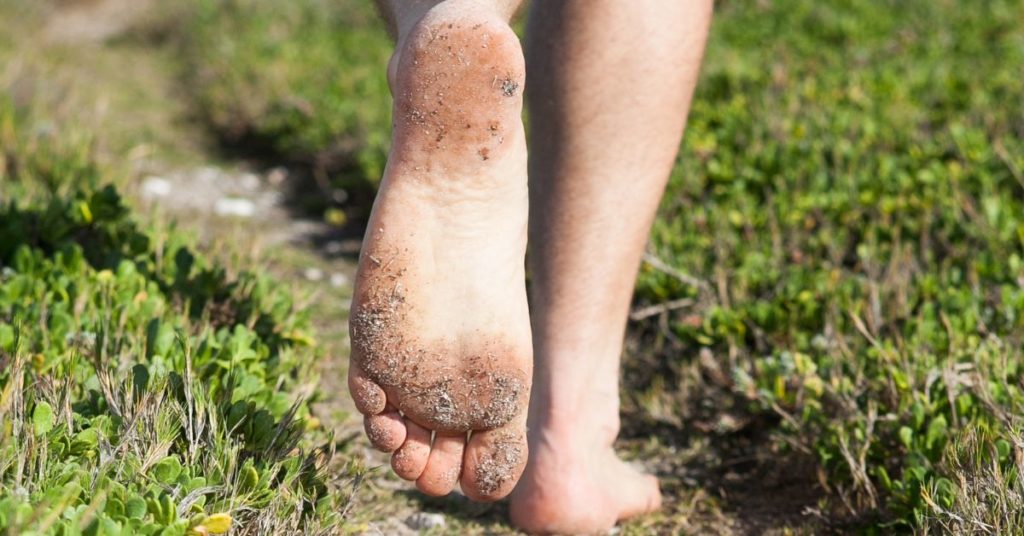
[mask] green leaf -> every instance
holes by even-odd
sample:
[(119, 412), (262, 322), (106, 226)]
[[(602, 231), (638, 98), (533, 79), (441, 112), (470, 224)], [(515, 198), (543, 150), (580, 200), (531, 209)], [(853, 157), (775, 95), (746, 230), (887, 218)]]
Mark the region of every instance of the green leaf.
[(8, 324), (0, 324), (0, 350), (13, 351), (14, 342), (16, 338), (14, 328)]
[(932, 419), (928, 426), (925, 442), (928, 449), (932, 450), (940, 446), (944, 445), (946, 439), (947, 425), (946, 419), (942, 414)]
[(995, 442), (998, 458), (1000, 462), (1008, 462), (1011, 451), (1011, 445), (1006, 439), (1000, 439)]
[(176, 456), (167, 456), (159, 461), (152, 467), (151, 472), (152, 476), (158, 481), (168, 485), (173, 484), (182, 470), (181, 464)]
[(148, 512), (153, 516), (154, 520), (159, 522), (163, 520), (164, 516), (163, 511), (163, 507), (160, 501), (151, 497), (146, 499), (147, 507)]
[(168, 494), (161, 494), (160, 500), (164, 523), (169, 525), (175, 522), (177, 518), (177, 510), (173, 500)]
[(132, 367), (132, 381), (136, 395), (140, 395), (144, 393), (148, 385), (150, 377), (149, 371), (145, 365), (141, 364), (137, 364)]
[(899, 430), (899, 437), (902, 444), (908, 449), (912, 448), (913, 434), (913, 430), (906, 426), (902, 426)]
[(893, 486), (893, 483), (886, 469), (882, 466), (878, 466), (876, 473), (878, 477), (881, 482), (882, 486), (885, 490), (891, 490)]
[(98, 446), (98, 434), (96, 428), (88, 428), (75, 435), (72, 441), (70, 449), (71, 454), (76, 455), (80, 455), (94, 449)]
[(147, 514), (147, 506), (146, 501), (141, 498), (136, 496), (128, 499), (125, 504), (125, 512), (128, 517), (134, 519), (142, 519)]
[(247, 463), (245, 467), (241, 470), (241, 474), (239, 480), (239, 489), (242, 491), (249, 491), (255, 489), (259, 481), (259, 475), (256, 469), (251, 464)]
[(53, 428), (54, 420), (53, 410), (50, 404), (44, 401), (37, 402), (32, 415), (33, 428), (35, 435), (40, 436), (45, 435)]
[(119, 517), (124, 516), (125, 512), (125, 506), (123, 502), (116, 498), (108, 498), (105, 509), (105, 512), (109, 515), (113, 517)]

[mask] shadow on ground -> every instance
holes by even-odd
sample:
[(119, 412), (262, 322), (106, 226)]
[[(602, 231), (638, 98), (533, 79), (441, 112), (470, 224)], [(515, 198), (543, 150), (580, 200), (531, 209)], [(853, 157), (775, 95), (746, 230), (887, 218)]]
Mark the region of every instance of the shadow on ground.
[(708, 350), (690, 360), (668, 356), (683, 350), (655, 334), (631, 325), (622, 375), (622, 430), (617, 447), (628, 459), (659, 477), (666, 503), (657, 520), (638, 524), (657, 533), (683, 532), (720, 534), (833, 533), (848, 529), (847, 521), (832, 511), (823, 514), (819, 502), (827, 493), (817, 472), (817, 463), (810, 455), (786, 449), (773, 438), (772, 431), (778, 428), (778, 416), (749, 409), (747, 401), (730, 389), (729, 380)]

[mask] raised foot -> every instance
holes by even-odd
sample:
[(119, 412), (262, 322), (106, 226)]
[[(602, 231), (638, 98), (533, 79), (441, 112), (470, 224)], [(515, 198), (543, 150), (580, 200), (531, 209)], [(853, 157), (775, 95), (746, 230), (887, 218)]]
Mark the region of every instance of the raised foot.
[(428, 494), (444, 495), (458, 483), (472, 500), (494, 500), (509, 494), (526, 464), (525, 410), (530, 390), (532, 355), (524, 276), (527, 205), (525, 137), (520, 117), (525, 68), (518, 40), (501, 17), (472, 2), (452, 0), (432, 9), (402, 39), (393, 65), (394, 127), (392, 150), (364, 240), (350, 318), (352, 357), (348, 383), (357, 407), (364, 415), (367, 435), (376, 448), (392, 453), (393, 470)]
[(653, 476), (640, 473), (618, 458), (610, 447), (594, 451), (588, 449), (543, 446), (534, 448), (530, 466), (512, 496), (510, 507), (511, 520), (515, 526), (531, 534), (599, 534), (610, 530), (620, 520), (655, 511), (661, 507), (661, 497), (657, 481)]

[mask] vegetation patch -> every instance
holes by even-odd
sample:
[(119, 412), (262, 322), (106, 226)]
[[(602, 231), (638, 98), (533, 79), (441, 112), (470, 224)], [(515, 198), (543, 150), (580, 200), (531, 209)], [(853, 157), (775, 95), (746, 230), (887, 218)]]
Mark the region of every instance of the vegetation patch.
[(265, 276), (246, 271), (232, 276), (191, 249), (183, 235), (141, 227), (112, 186), (100, 187), (102, 173), (91, 159), (89, 140), (70, 140), (38, 130), (28, 114), (0, 101), (0, 371), (0, 529), (11, 534), (263, 534), (297, 531), (320, 533), (341, 528), (347, 495), (325, 471), (333, 453), (332, 440), (305, 433), (312, 425), (308, 405), (314, 394), (311, 341), (303, 314)]
[(1019, 422), (1022, 404), (1021, 340), (1024, 333), (1024, 143), (1024, 88), (1018, 81), (1024, 53), (1020, 2), (988, 2), (968, 10), (954, 2), (728, 2), (721, 4), (684, 148), (652, 235), (651, 254), (640, 277), (637, 298), (642, 306), (669, 305), (643, 326), (667, 342), (666, 360), (677, 370), (703, 350), (722, 364), (739, 405), (777, 416), (779, 449), (809, 452), (821, 463), (821, 487), (834, 492), (834, 506), (867, 522), (919, 527), (959, 526), (964, 531), (1020, 532), (1021, 503), (1006, 499), (1017, 491), (1022, 445)]

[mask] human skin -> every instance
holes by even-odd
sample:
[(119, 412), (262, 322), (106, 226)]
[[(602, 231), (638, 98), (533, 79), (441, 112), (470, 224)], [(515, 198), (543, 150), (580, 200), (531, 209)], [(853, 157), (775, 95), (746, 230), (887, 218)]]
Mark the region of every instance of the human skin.
[(533, 392), (529, 417), (531, 460), (510, 504), (513, 523), (532, 532), (587, 533), (608, 529), (619, 519), (656, 509), (661, 503), (656, 480), (619, 460), (611, 446), (619, 431), (619, 383), (620, 356), (636, 275), (648, 234), (679, 147), (701, 63), (712, 12), (710, 0), (634, 0), (553, 0), (536, 2), (531, 6), (526, 49), (531, 140), (529, 167), (530, 203), (529, 238), (530, 302), (535, 356)]

